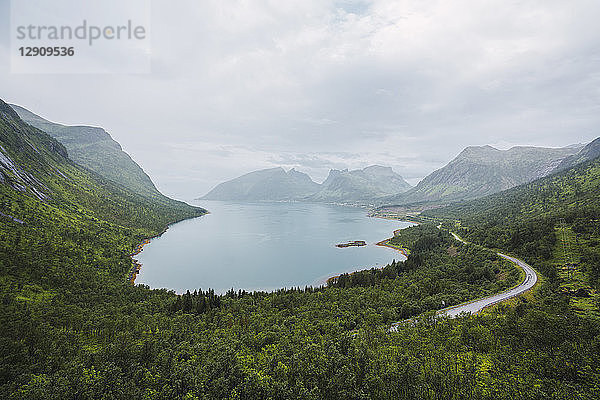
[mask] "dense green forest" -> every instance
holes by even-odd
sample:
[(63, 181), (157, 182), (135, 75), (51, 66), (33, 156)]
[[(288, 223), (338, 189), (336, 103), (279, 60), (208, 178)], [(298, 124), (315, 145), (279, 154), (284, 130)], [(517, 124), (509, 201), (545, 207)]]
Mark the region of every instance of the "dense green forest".
[(328, 287), (343, 288), (380, 286), (394, 292), (396, 297), (392, 304), (402, 304), (394, 319), (398, 320), (413, 317), (422, 313), (458, 304), (468, 300), (496, 293), (511, 287), (521, 280), (521, 272), (514, 265), (500, 258), (493, 252), (477, 246), (458, 242), (446, 231), (442, 231), (431, 225), (422, 225), (399, 231), (389, 242), (408, 247), (412, 250), (406, 261), (392, 263), (381, 269), (374, 269), (347, 274), (343, 274), (328, 281)]
[(471, 241), (487, 247), (510, 250), (528, 260), (565, 291), (578, 291), (588, 300), (576, 299), (571, 303), (583, 303), (584, 308), (599, 316), (597, 292), (600, 287), (600, 178), (600, 158), (583, 163), (561, 172), (519, 187), (475, 201), (465, 202), (422, 213), (425, 219), (435, 218), (444, 221), (447, 228), (455, 230)]
[[(559, 246), (557, 225), (531, 224), (538, 236), (526, 233), (510, 242), (500, 241), (528, 225), (498, 223), (497, 241), (477, 239), (478, 224), (493, 218), (470, 214), (459, 227), (460, 214), (441, 215), (450, 227), (461, 228), (471, 241), (505, 248), (537, 265), (543, 263), (544, 282), (534, 293), (476, 316), (451, 319), (435, 319), (433, 310), (506, 288), (520, 279), (519, 271), (483, 247), (454, 242), (445, 230), (426, 224), (404, 230), (391, 240), (411, 249), (409, 260), (390, 264), (383, 269), (340, 276), (326, 287), (282, 289), (271, 293), (232, 290), (220, 296), (209, 289), (192, 288), (183, 295), (127, 283), (126, 275), (131, 268), (130, 252), (144, 238), (161, 232), (168, 223), (202, 214), (205, 210), (150, 202), (72, 163), (57, 141), (26, 125), (8, 111), (0, 110), (0, 138), (3, 152), (16, 167), (2, 170), (0, 221), (0, 398), (13, 399), (473, 399), (570, 398), (593, 399), (600, 397), (600, 326), (593, 314), (577, 312), (571, 305), (572, 297), (560, 290), (564, 277), (552, 268)], [(565, 222), (567, 231), (581, 233), (579, 240), (589, 244), (598, 237), (597, 225), (581, 215)], [(549, 254), (526, 255), (527, 243), (547, 244)], [(392, 333), (387, 330), (392, 322), (421, 315)]]

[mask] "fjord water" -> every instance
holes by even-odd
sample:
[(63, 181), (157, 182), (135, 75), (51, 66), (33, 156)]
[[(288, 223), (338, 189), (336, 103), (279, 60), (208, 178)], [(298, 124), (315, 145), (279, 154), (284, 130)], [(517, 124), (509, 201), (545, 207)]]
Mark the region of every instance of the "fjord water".
[[(168, 288), (180, 293), (188, 290), (213, 288), (221, 294), (231, 288), (249, 290), (274, 290), (280, 288), (323, 284), (326, 278), (345, 272), (384, 266), (394, 259), (399, 260), (405, 258), (395, 250), (374, 245), (379, 241), (392, 236), (394, 230), (413, 225), (407, 222), (386, 220), (367, 217), (366, 210), (360, 208), (321, 204), (299, 203), (243, 203), (212, 201), (202, 201), (197, 204), (210, 211), (208, 215), (174, 224), (160, 237), (152, 240), (137, 257), (142, 264), (141, 272), (135, 281), (156, 288)], [(359, 247), (337, 248), (335, 244), (362, 239), (367, 242), (367, 246)]]

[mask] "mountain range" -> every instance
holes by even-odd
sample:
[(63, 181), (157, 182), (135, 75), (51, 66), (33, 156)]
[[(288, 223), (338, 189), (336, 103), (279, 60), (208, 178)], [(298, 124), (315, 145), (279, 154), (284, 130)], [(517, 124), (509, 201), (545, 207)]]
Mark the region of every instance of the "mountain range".
[(392, 168), (373, 165), (360, 170), (331, 170), (328, 176), (321, 186), (319, 191), (307, 198), (311, 201), (334, 202), (369, 202), (377, 198), (383, 197), (390, 194), (404, 192), (413, 187), (405, 181), (403, 177), (393, 171)]
[(600, 155), (593, 156), (592, 147), (596, 147), (600, 141), (598, 139), (588, 145), (585, 153), (591, 157), (577, 158), (580, 162), (567, 168), (556, 170), (547, 176), (519, 186), (481, 198), (455, 203), (442, 208), (426, 210), (421, 214), (427, 217), (457, 219), (470, 222), (477, 221), (495, 221), (492, 225), (499, 223), (509, 224), (528, 219), (561, 214), (581, 214), (590, 209), (594, 215), (600, 207), (600, 199), (598, 195), (600, 188)]
[(82, 166), (70, 159), (67, 148), (55, 138), (24, 122), (10, 106), (0, 100), (0, 189), (2, 196), (2, 216), (27, 223), (33, 223), (44, 215), (55, 215), (56, 221), (64, 219), (66, 215), (72, 215), (78, 222), (97, 218), (101, 218), (110, 223), (124, 224), (124, 219), (133, 228), (140, 219), (149, 219), (151, 215), (155, 215), (156, 221), (155, 230), (162, 230), (168, 222), (204, 214), (205, 210), (166, 197), (162, 195), (151, 198), (142, 195), (124, 185), (109, 179)]
[[(465, 148), (460, 154), (445, 166), (431, 173), (413, 187), (390, 168), (375, 165), (358, 170), (330, 170), (328, 177), (322, 184), (316, 183), (306, 174), (294, 169), (287, 171), (279, 167), (252, 172), (218, 185), (201, 199), (215, 200), (262, 201), (302, 201), (389, 205), (444, 204), (487, 196), (572, 167), (600, 155), (600, 138), (586, 145), (574, 145), (562, 148), (516, 147), (506, 150), (500, 150), (490, 146), (473, 146)], [(164, 204), (180, 205), (159, 192), (149, 177), (143, 170), (103, 128), (83, 125), (69, 126), (51, 122), (20, 106), (3, 103), (5, 115), (12, 112), (22, 121), (48, 134), (56, 140), (52, 145), (75, 162), (104, 178), (145, 197), (154, 199)], [(26, 174), (13, 174), (13, 185), (21, 185), (36, 191), (38, 197), (43, 198), (45, 190), (35, 183), (35, 178)], [(5, 155), (1, 155), (5, 168), (10, 163)]]
[(580, 154), (585, 149), (581, 144), (562, 148), (520, 147), (514, 147), (507, 150), (500, 150), (490, 146), (474, 146), (465, 148), (461, 153), (444, 167), (435, 171), (427, 176), (409, 191), (386, 198), (383, 203), (402, 205), (429, 202), (448, 202), (478, 198), (514, 187), (548, 175), (557, 169), (562, 162), (568, 158)]
[(104, 177), (120, 184), (146, 197), (164, 197), (156, 188), (149, 176), (142, 169), (103, 128), (83, 125), (69, 126), (51, 122), (22, 107), (11, 104), (11, 106), (23, 121), (48, 134), (64, 145), (71, 159), (77, 163)]
[(326, 180), (321, 184), (316, 183), (306, 174), (293, 169), (286, 172), (282, 167), (254, 171), (218, 185), (200, 199), (209, 200), (264, 201), (308, 201), (331, 202), (363, 202), (388, 195), (408, 190), (411, 186), (399, 175), (390, 168), (379, 166), (371, 166), (360, 170), (331, 170)]
[(218, 185), (201, 199), (210, 200), (264, 201), (268, 200), (272, 201), (293, 200), (299, 199), (316, 192), (320, 186), (312, 180), (308, 175), (293, 169), (286, 172), (282, 167), (274, 168), (261, 170), (252, 172)]
[(600, 138), (586, 145), (580, 144), (559, 148), (528, 147), (520, 146), (501, 151), (491, 146), (473, 146), (465, 148), (460, 154), (445, 166), (431, 173), (413, 187), (389, 167), (372, 166), (359, 170), (331, 170), (326, 180), (320, 185), (312, 181), (309, 176), (293, 169), (287, 172), (281, 168), (256, 171), (220, 184), (202, 198), (214, 200), (263, 201), (278, 201), (285, 200), (409, 206), (428, 204), (443, 204), (482, 197), (521, 185), (596, 157), (600, 154)]

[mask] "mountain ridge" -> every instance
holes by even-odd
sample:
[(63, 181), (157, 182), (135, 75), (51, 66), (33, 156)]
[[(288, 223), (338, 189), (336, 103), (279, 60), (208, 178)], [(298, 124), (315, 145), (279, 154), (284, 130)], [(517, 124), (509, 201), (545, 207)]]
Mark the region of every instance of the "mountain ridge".
[(583, 147), (576, 154), (569, 156), (562, 160), (555, 170), (559, 171), (562, 170), (567, 169), (576, 165), (599, 157), (600, 155), (600, 137), (594, 140)]
[[(27, 203), (35, 204), (36, 209), (41, 203), (46, 207), (55, 208), (74, 213), (82, 218), (103, 218), (110, 222), (128, 220), (132, 228), (136, 228), (136, 223), (144, 218), (144, 213), (160, 211), (163, 215), (156, 216), (161, 222), (157, 224), (156, 229), (163, 229), (166, 223), (181, 219), (204, 214), (204, 209), (164, 197), (149, 198), (133, 191), (77, 163), (71, 159), (65, 146), (48, 134), (23, 121), (16, 112), (0, 99), (0, 189), (5, 199), (28, 198)], [(26, 222), (33, 217), (26, 218), (15, 209), (2, 206), (2, 213)]]
[(318, 192), (307, 198), (312, 201), (337, 202), (368, 202), (380, 197), (409, 190), (412, 186), (405, 181), (399, 174), (395, 173), (391, 167), (385, 167), (377, 165), (373, 165), (357, 170), (338, 170), (332, 169)]
[(101, 127), (82, 125), (65, 125), (49, 121), (42, 117), (21, 106), (10, 104), (10, 108), (25, 122), (55, 138), (65, 146), (71, 158), (79, 164), (111, 180), (147, 197), (156, 198), (164, 197), (158, 190), (150, 178), (136, 162), (124, 151), (119, 143), (113, 139), (109, 133)]
[(487, 145), (485, 146), (469, 146), (462, 150), (456, 157), (443, 167), (431, 173), (418, 183), (415, 187), (404, 193), (388, 197), (383, 201), (387, 204), (404, 204), (434, 202), (448, 202), (482, 197), (494, 193), (511, 188), (547, 175), (553, 172), (564, 158), (579, 152), (579, 147), (550, 148), (527, 146), (516, 146), (504, 151)]
[(276, 201), (355, 202), (369, 200), (410, 188), (409, 184), (389, 167), (373, 165), (360, 170), (340, 170), (332, 169), (323, 183), (319, 184), (313, 181), (310, 176), (293, 168), (286, 172), (282, 167), (270, 168), (251, 172), (221, 183), (199, 199), (210, 200)]
[(597, 209), (600, 205), (600, 199), (597, 194), (600, 189), (600, 155), (563, 170), (557, 170), (549, 175), (509, 189), (480, 198), (454, 203), (444, 207), (424, 211), (422, 215), (427, 217), (458, 218), (469, 221), (478, 218), (489, 220), (493, 217), (502, 219), (495, 222), (511, 223), (509, 222), (529, 218), (533, 216), (538, 217), (555, 213), (557, 207), (566, 210), (577, 212), (587, 207)]
[(205, 200), (233, 200), (262, 201), (271, 200), (275, 201), (296, 200), (305, 197), (308, 193), (312, 193), (316, 191), (319, 185), (313, 181), (308, 175), (296, 170), (293, 168), (286, 172), (282, 167), (275, 167), (251, 172), (219, 184), (205, 195), (199, 198)]

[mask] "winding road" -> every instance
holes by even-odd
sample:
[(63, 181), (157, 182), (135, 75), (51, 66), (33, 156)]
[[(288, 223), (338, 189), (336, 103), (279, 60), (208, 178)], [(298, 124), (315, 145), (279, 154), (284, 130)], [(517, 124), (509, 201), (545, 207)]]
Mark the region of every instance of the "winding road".
[[(472, 314), (476, 314), (485, 308), (520, 295), (531, 289), (536, 284), (538, 277), (534, 269), (526, 263), (519, 259), (500, 253), (496, 253), (501, 257), (510, 261), (525, 271), (525, 277), (522, 283), (512, 288), (500, 293), (454, 306), (437, 311), (438, 316), (445, 316), (453, 318), (463, 313)], [(406, 321), (395, 322), (390, 328), (390, 331), (397, 331), (397, 327)], [(457, 240), (463, 243), (467, 243), (454, 233), (451, 232), (452, 236)]]

